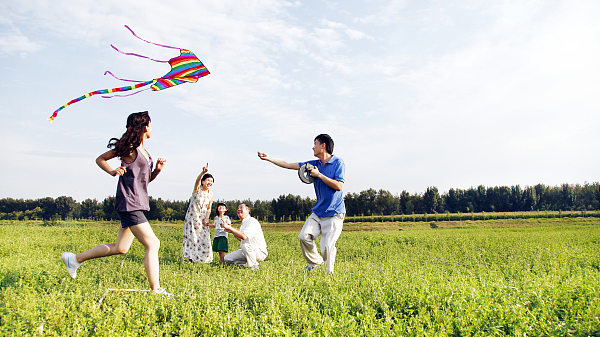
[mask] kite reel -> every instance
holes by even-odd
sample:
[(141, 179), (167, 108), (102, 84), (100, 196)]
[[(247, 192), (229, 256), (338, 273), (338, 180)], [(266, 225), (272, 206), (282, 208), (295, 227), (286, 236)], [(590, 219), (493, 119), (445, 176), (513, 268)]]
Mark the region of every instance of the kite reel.
[(298, 174), (301, 181), (307, 184), (310, 184), (317, 180), (316, 179), (316, 178), (310, 175), (310, 170), (314, 169), (315, 167), (309, 163), (305, 163), (307, 164), (302, 165), (298, 171)]

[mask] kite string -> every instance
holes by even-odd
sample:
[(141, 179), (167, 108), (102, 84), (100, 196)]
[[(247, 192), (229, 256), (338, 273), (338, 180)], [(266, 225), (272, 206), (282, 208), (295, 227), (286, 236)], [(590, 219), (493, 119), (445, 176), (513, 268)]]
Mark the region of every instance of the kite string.
[(126, 25), (124, 25), (135, 37), (145, 42), (158, 46), (165, 47), (165, 48), (178, 49), (178, 50), (181, 49), (181, 48), (169, 46), (164, 45), (151, 42), (141, 38), (135, 34), (131, 28)]

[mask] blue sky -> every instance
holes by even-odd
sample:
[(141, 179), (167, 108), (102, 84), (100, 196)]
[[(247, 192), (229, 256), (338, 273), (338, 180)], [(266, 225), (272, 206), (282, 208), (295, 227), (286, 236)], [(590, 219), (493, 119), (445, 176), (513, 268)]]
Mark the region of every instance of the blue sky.
[[(236, 1), (2, 1), (0, 5), (0, 133), (2, 164), (0, 168), (0, 197), (29, 198), (72, 196), (79, 202), (86, 198), (102, 199), (115, 193), (116, 180), (97, 168), (95, 161), (111, 137), (121, 137), (129, 112), (149, 110), (153, 123), (153, 134), (146, 146), (153, 157), (167, 158), (166, 168), (148, 190), (152, 196), (179, 201), (189, 198), (195, 178), (207, 161), (216, 181), (213, 190), (217, 199), (271, 199), (287, 193), (314, 197), (312, 186), (302, 184), (295, 173), (259, 160), (256, 151), (295, 162), (312, 159), (312, 142), (317, 133), (329, 133), (336, 142), (335, 152), (347, 165), (345, 193), (371, 188), (422, 193), (430, 185), (442, 190), (480, 186), (580, 183), (600, 181), (600, 150), (600, 1), (356, 1), (352, 2)], [(169, 72), (167, 65), (120, 54), (109, 46), (165, 60), (177, 55), (173, 50), (152, 46), (134, 38), (123, 26), (128, 24), (140, 37), (154, 42), (189, 49), (205, 63), (211, 74), (197, 82), (158, 92), (147, 91), (131, 97), (107, 99), (92, 97), (63, 109), (52, 125), (45, 120), (56, 108), (89, 91), (126, 85), (102, 73), (107, 70), (122, 78), (149, 80)]]

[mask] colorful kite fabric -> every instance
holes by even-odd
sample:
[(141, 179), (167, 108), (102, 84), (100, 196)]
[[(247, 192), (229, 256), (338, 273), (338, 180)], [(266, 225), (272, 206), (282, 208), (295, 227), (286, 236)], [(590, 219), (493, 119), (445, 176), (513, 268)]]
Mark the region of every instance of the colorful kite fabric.
[(131, 82), (140, 82), (134, 85), (116, 88), (99, 90), (91, 92), (70, 101), (56, 110), (48, 120), (51, 122), (56, 118), (59, 111), (72, 104), (94, 95), (101, 94), (109, 94), (119, 92), (128, 91), (144, 87), (150, 85), (150, 87), (127, 95), (122, 95), (102, 96), (103, 98), (122, 97), (130, 96), (149, 89), (156, 91), (165, 89), (188, 82), (193, 83), (197, 82), (199, 78), (207, 75), (210, 73), (200, 60), (189, 50), (153, 43), (145, 40), (136, 35), (127, 25), (124, 26), (137, 38), (148, 43), (167, 48), (176, 49), (180, 49), (180, 55), (167, 61), (154, 60), (148, 57), (136, 54), (122, 52), (112, 45), (110, 46), (122, 54), (135, 56), (149, 59), (157, 62), (166, 63), (168, 62), (171, 66), (171, 71), (159, 78), (147, 81), (138, 81), (122, 79), (118, 78), (109, 71), (106, 71), (104, 75), (109, 74), (119, 80)]

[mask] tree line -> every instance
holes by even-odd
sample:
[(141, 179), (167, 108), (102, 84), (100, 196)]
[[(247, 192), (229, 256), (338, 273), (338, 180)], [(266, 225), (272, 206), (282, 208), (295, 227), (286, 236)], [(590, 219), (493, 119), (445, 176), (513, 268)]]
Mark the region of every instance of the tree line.
[(600, 183), (573, 184), (563, 184), (559, 186), (548, 186), (541, 184), (523, 187), (517, 185), (512, 186), (486, 187), (482, 185), (465, 189), (452, 189), (440, 195), (437, 187), (428, 187), (424, 193), (409, 194), (406, 190), (396, 195), (392, 195), (389, 191), (369, 189), (358, 193), (350, 193), (345, 196), (347, 212), (348, 216), (359, 215), (384, 215), (450, 213), (487, 212), (551, 211), (583, 211), (600, 209)]
[[(0, 199), (0, 220), (18, 220), (41, 219), (46, 220), (57, 219), (61, 220), (74, 219), (107, 220), (118, 220), (119, 216), (114, 207), (115, 197), (108, 197), (101, 201), (89, 198), (79, 202), (69, 196), (60, 196), (55, 199), (51, 197), (47, 197), (39, 199), (22, 199), (6, 198)], [(253, 216), (269, 221), (302, 220), (310, 213), (315, 200), (289, 194), (280, 196), (270, 201), (253, 200), (214, 200), (211, 212), (211, 218), (215, 216), (217, 203), (222, 202), (226, 204), (231, 218), (239, 221), (236, 211), (239, 204), (244, 203), (250, 206)], [(190, 200), (178, 201), (164, 200), (160, 198), (149, 197), (150, 211), (144, 213), (148, 220), (156, 220), (171, 221), (184, 220)]]
[[(563, 184), (559, 186), (548, 186), (541, 184), (522, 188), (518, 185), (494, 187), (477, 186), (466, 189), (452, 189), (440, 195), (437, 187), (428, 187), (425, 192), (409, 194), (406, 190), (397, 195), (382, 189), (370, 189), (355, 193), (347, 193), (344, 198), (348, 216), (358, 216), (443, 213), (545, 211), (588, 211), (600, 209), (600, 182), (582, 184)], [(114, 197), (108, 197), (101, 201), (88, 198), (79, 203), (71, 197), (61, 196), (56, 198), (26, 199), (0, 198), (0, 219), (6, 220), (49, 219), (64, 219), (119, 220), (118, 215), (114, 209)], [(216, 203), (222, 202), (226, 203), (231, 218), (237, 220), (236, 208), (241, 203), (247, 203), (252, 208), (252, 215), (262, 220), (271, 222), (304, 220), (310, 213), (315, 200), (308, 197), (304, 198), (288, 194), (269, 201), (255, 200), (217, 200), (213, 203), (211, 218), (216, 214)], [(171, 221), (184, 220), (189, 200), (173, 201), (150, 197), (150, 211), (145, 213), (148, 220), (160, 220)]]

